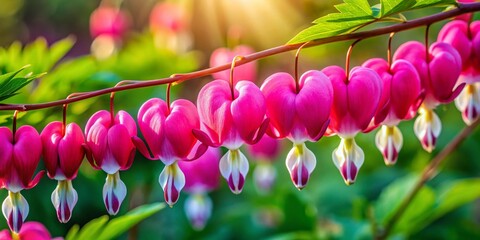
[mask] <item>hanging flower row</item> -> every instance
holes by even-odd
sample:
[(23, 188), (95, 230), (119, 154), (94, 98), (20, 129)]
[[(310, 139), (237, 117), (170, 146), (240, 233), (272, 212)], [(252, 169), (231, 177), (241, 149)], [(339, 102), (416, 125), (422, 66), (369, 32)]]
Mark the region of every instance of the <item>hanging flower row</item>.
[[(454, 101), (466, 123), (470, 124), (478, 119), (480, 110), (480, 23), (456, 20), (447, 24), (439, 34), (438, 41), (428, 47), (421, 43), (413, 41), (402, 44), (391, 59), (371, 59), (353, 69), (330, 66), (320, 70), (309, 70), (299, 77), (284, 73), (276, 73), (268, 77), (259, 88), (252, 82), (256, 71), (254, 65), (235, 68), (235, 54), (227, 58), (233, 59), (231, 72), (217, 74), (217, 79), (205, 85), (199, 92), (196, 105), (188, 100), (181, 99), (171, 102), (156, 98), (150, 99), (141, 106), (135, 119), (125, 111), (114, 112), (113, 108), (96, 112), (87, 122), (84, 131), (76, 123), (52, 122), (39, 133), (32, 126), (13, 127), (13, 131), (6, 127), (0, 127), (0, 186), (10, 191), (2, 206), (2, 211), (11, 230), (18, 233), (29, 212), (28, 203), (20, 192), (35, 186), (45, 172), (34, 173), (42, 155), (49, 178), (57, 180), (59, 184), (50, 196), (60, 222), (68, 222), (78, 198), (72, 183), (85, 156), (93, 168), (104, 171), (107, 175), (103, 191), (103, 198), (108, 214), (116, 215), (128, 190), (120, 177), (120, 172), (129, 169), (138, 150), (146, 159), (162, 161), (165, 166), (159, 177), (159, 182), (164, 191), (165, 201), (171, 206), (175, 205), (183, 188), (194, 195), (186, 202), (187, 215), (195, 227), (202, 229), (213, 205), (205, 194), (217, 187), (219, 174), (223, 177), (234, 194), (241, 194), (249, 169), (249, 162), (240, 149), (244, 145), (250, 145), (252, 155), (258, 154), (267, 159), (278, 153), (267, 151), (274, 147), (276, 139), (287, 139), (293, 144), (285, 162), (295, 188), (304, 189), (316, 165), (316, 156), (306, 147), (305, 142), (318, 142), (323, 135), (340, 137), (340, 145), (332, 152), (332, 159), (346, 184), (353, 184), (366, 156), (355, 141), (355, 135), (379, 128), (375, 141), (387, 165), (395, 165), (404, 139), (397, 126), (400, 121), (412, 119), (419, 112), (413, 129), (425, 151), (433, 151), (441, 129), (441, 121), (433, 110), (439, 105)], [(272, 183), (272, 169), (265, 168), (255, 174), (255, 180), (267, 190)], [(222, 157), (217, 149), (224, 146), (227, 151)], [(137, 123), (144, 140), (138, 138)]]

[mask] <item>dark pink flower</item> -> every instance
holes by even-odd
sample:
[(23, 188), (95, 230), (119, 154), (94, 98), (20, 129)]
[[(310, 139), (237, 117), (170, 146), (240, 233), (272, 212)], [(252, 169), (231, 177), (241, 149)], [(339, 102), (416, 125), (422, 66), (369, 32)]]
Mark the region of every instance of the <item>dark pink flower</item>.
[[(218, 48), (211, 54), (210, 59), (210, 67), (214, 67), (226, 64), (230, 64), (235, 57), (236, 56), (245, 56), (254, 53), (254, 50), (250, 47), (246, 45), (240, 45), (231, 50), (227, 48)], [(252, 62), (236, 67), (235, 67), (233, 76), (234, 86), (237, 82), (242, 80), (255, 81), (257, 76), (257, 67), (256, 62)], [(230, 70), (226, 70), (218, 72), (212, 74), (214, 79), (219, 79), (229, 81), (230, 77)]]
[(217, 148), (209, 148), (203, 155), (194, 161), (189, 162), (185, 161), (180, 161), (178, 165), (185, 174), (186, 181), (185, 188), (186, 193), (187, 191), (190, 195), (185, 202), (185, 210), (187, 217), (194, 229), (199, 230), (203, 229), (211, 214), (213, 205), (212, 202), (207, 193), (218, 187), (220, 176), (220, 172), (218, 167), (220, 156), (220, 150)]
[(155, 5), (150, 14), (150, 20), (149, 18), (150, 27), (154, 32), (159, 31), (176, 33), (184, 31), (187, 28), (188, 24), (187, 20), (187, 16), (185, 12), (179, 5), (169, 2), (160, 2)]
[(456, 107), (462, 112), (462, 117), (465, 123), (469, 125), (473, 123), (480, 115), (480, 47), (478, 47), (480, 44), (480, 21), (476, 21), (469, 24), (468, 22), (457, 20), (448, 23), (442, 28), (438, 36), (438, 41), (451, 44), (459, 53), (461, 57), (463, 65), (462, 71), (458, 80), (458, 83), (465, 83), (467, 84), (465, 88), (455, 100)]
[(90, 31), (93, 38), (97, 37), (101, 35), (109, 36), (117, 39), (121, 39), (124, 35), (128, 29), (130, 25), (130, 21), (126, 14), (120, 10), (112, 7), (101, 6), (91, 13), (90, 20)]
[(58, 184), (51, 197), (53, 205), (56, 208), (57, 216), (60, 222), (65, 223), (69, 221), (74, 207), (78, 199), (78, 195), (71, 182), (76, 176), (80, 166), (84, 157), (84, 146), (85, 142), (83, 133), (80, 127), (76, 123), (71, 123), (65, 126), (62, 122), (55, 121), (48, 124), (44, 129), (41, 134), (43, 149), (43, 158), (50, 178), (58, 180)]
[(55, 121), (50, 123), (45, 127), (40, 136), (41, 136), (43, 148), (43, 157), (49, 178), (59, 180), (71, 180), (75, 178), (84, 157), (84, 150), (83, 146), (85, 142), (83, 133), (81, 129), (77, 124), (73, 123), (64, 126), (62, 122)]
[[(26, 222), (18, 233), (11, 233), (7, 230), (0, 231), (0, 239), (5, 240), (52, 240), (50, 233), (49, 232), (45, 227), (44, 225), (39, 222), (36, 222), (32, 221), (30, 222)], [(54, 238), (53, 240), (59, 240), (64, 238)]]
[[(160, 159), (166, 166), (160, 175), (159, 182), (163, 189), (166, 202), (171, 206), (177, 202), (181, 191), (185, 184), (185, 178), (183, 173), (177, 164), (178, 161), (187, 160), (197, 140), (192, 131), (200, 128), (200, 124), (197, 109), (193, 103), (187, 100), (180, 99), (173, 102), (170, 107), (162, 100), (157, 98), (153, 98), (144, 103), (139, 110), (138, 115), (138, 120), (140, 129), (148, 145), (154, 156), (153, 159)], [(201, 155), (206, 149), (206, 145), (200, 145), (196, 150), (195, 158)]]
[(11, 230), (15, 232), (19, 232), (29, 212), (29, 207), (27, 202), (20, 192), (22, 189), (29, 189), (35, 186), (43, 175), (44, 171), (40, 172), (32, 179), (40, 159), (42, 150), (42, 144), (41, 139), (37, 131), (32, 126), (23, 126), (16, 130), (14, 137), (10, 129), (5, 127), (0, 127), (0, 146), (2, 150), (0, 153), (0, 187), (8, 189), (9, 193), (2, 205), (2, 210), (3, 214), (6, 219)]
[(96, 169), (103, 169), (108, 175), (104, 186), (103, 193), (104, 201), (109, 214), (115, 215), (118, 211), (122, 202), (126, 195), (126, 187), (119, 177), (119, 171), (129, 169), (135, 156), (136, 149), (134, 142), (138, 139), (137, 134), (136, 124), (132, 117), (125, 111), (119, 111), (117, 115), (113, 117), (108, 111), (102, 110), (95, 113), (88, 121), (85, 128), (86, 142), (88, 147), (87, 158), (92, 166)]
[(374, 125), (383, 124), (382, 128), (378, 132), (376, 136), (376, 142), (377, 148), (382, 152), (386, 165), (391, 165), (395, 164), (400, 150), (403, 144), (403, 138), (401, 132), (396, 126), (402, 120), (410, 119), (414, 116), (422, 101), (421, 82), (419, 75), (413, 65), (409, 62), (401, 59), (393, 62), (392, 66), (389, 66), (388, 62), (380, 58), (375, 58), (369, 60), (362, 65), (375, 71), (381, 78), (383, 82), (383, 89), (380, 103), (374, 118)]
[(261, 88), (266, 100), (267, 110), (266, 115), (271, 120), (267, 132), (270, 136), (277, 138), (287, 138), (293, 142), (293, 147), (287, 156), (286, 165), (290, 173), (292, 181), (299, 190), (306, 186), (310, 175), (314, 169), (316, 164), (316, 159), (312, 152), (305, 145), (304, 141), (318, 141), (323, 135), (329, 123), (330, 112), (333, 100), (333, 91), (331, 82), (326, 75), (319, 71), (308, 71), (301, 76), (298, 83), (298, 89), (296, 89), (295, 79), (290, 75), (286, 73), (277, 73), (272, 75), (265, 80)]
[(414, 129), (415, 133), (422, 144), (422, 146), (426, 151), (431, 152), (434, 148), (438, 137), (441, 131), (441, 121), (433, 110), (437, 105), (451, 102), (460, 94), (465, 84), (457, 85), (457, 80), (460, 74), (462, 67), (462, 59), (458, 51), (449, 44), (441, 42), (437, 42), (431, 45), (428, 52), (428, 63), (426, 59), (427, 55), (426, 50), (424, 45), (415, 41), (411, 41), (401, 45), (396, 52), (393, 60), (404, 59), (413, 64), (419, 74), (422, 83), (422, 87), (425, 92), (425, 99), (422, 106), (419, 111), (420, 116), (416, 118)]
[(276, 170), (272, 163), (278, 158), (281, 148), (280, 140), (272, 138), (266, 134), (264, 134), (260, 141), (255, 144), (249, 145), (248, 144), (246, 148), (248, 152), (253, 158), (257, 163), (254, 170), (253, 175), (255, 185), (260, 193), (266, 193), (270, 192), (272, 188), (276, 178)]
[(360, 168), (364, 161), (364, 154), (362, 150), (356, 143), (354, 139), (355, 135), (360, 132), (370, 130), (369, 125), (377, 111), (381, 98), (383, 86), (382, 81), (376, 72), (371, 69), (363, 67), (356, 67), (351, 70), (348, 79), (344, 70), (337, 66), (331, 66), (322, 70), (330, 79), (333, 86), (334, 96), (333, 105), (330, 117), (331, 121), (329, 127), (330, 133), (339, 135), (342, 140), (338, 148), (335, 149), (332, 155), (333, 160), (336, 166), (339, 170), (344, 180), (347, 185), (353, 184)]
[(241, 192), (248, 169), (248, 162), (245, 156), (239, 150), (244, 142), (251, 143), (255, 143), (262, 137), (269, 120), (265, 120), (265, 113), (266, 109), (264, 96), (260, 90), (254, 83), (247, 81), (239, 81), (234, 88), (232, 97), (232, 90), (228, 82), (223, 80), (216, 80), (205, 85), (201, 90), (198, 96), (197, 102), (199, 115), (206, 134), (196, 131), (196, 136), (203, 142), (208, 142), (212, 146), (225, 146), (230, 150), (224, 155), (220, 161), (220, 170), (223, 177), (228, 181), (230, 189), (237, 194)]
[(181, 161), (178, 163), (180, 168), (184, 173), (186, 178), (185, 187), (185, 191), (189, 193), (206, 192), (212, 191), (217, 188), (219, 183), (220, 177), (220, 172), (218, 166), (221, 155), (219, 149), (210, 147), (204, 154), (197, 159), (193, 161)]

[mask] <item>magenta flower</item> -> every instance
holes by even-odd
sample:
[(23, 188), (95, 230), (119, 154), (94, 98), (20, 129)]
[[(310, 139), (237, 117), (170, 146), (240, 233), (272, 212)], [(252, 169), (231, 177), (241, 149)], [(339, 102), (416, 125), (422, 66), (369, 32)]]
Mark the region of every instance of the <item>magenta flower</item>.
[(273, 165), (273, 161), (275, 161), (280, 153), (280, 140), (271, 137), (266, 134), (255, 144), (251, 145), (247, 145), (246, 149), (249, 154), (253, 157), (253, 160), (257, 161), (257, 165), (253, 173), (254, 181), (257, 188), (261, 193), (268, 193), (272, 188), (276, 178), (276, 171)]
[[(171, 206), (177, 202), (181, 191), (185, 184), (185, 177), (182, 171), (177, 164), (179, 160), (192, 160), (187, 158), (197, 141), (191, 130), (200, 128), (200, 123), (197, 110), (194, 104), (187, 100), (180, 99), (173, 102), (169, 108), (163, 100), (157, 98), (153, 98), (144, 103), (139, 110), (138, 115), (138, 120), (140, 129), (153, 155), (153, 160), (161, 160), (166, 166), (160, 175), (159, 180), (164, 192), (165, 201)], [(200, 156), (206, 149), (206, 145), (200, 145), (194, 158)]]
[[(246, 45), (240, 45), (231, 50), (226, 48), (218, 48), (211, 54), (210, 59), (210, 67), (214, 67), (226, 64), (230, 64), (235, 57), (236, 56), (245, 56), (254, 53), (254, 50), (250, 47)], [(237, 67), (235, 67), (234, 73), (234, 85), (241, 80), (255, 81), (257, 76), (257, 67), (256, 62), (251, 62)], [(218, 72), (212, 74), (213, 78), (215, 79), (230, 80), (230, 70), (225, 70)]]
[(426, 151), (430, 152), (434, 149), (436, 141), (441, 131), (441, 124), (440, 120), (433, 110), (438, 105), (442, 103), (448, 103), (454, 100), (460, 93), (463, 88), (464, 84), (455, 87), (462, 68), (462, 61), (458, 52), (450, 45), (445, 43), (437, 42), (431, 45), (428, 54), (428, 64), (426, 60), (426, 50), (424, 45), (415, 41), (411, 41), (401, 45), (396, 52), (393, 60), (404, 59), (412, 63), (419, 74), (422, 83), (422, 87), (425, 92), (425, 99), (423, 104), (419, 111), (420, 115), (415, 122), (414, 130), (422, 145)]
[(107, 173), (106, 182), (103, 189), (103, 196), (105, 205), (107, 210), (110, 215), (114, 215), (118, 213), (120, 206), (126, 195), (127, 190), (125, 185), (119, 175), (119, 170), (127, 170), (131, 165), (134, 159), (136, 150), (134, 143), (138, 141), (136, 125), (134, 120), (126, 111), (119, 111), (116, 116), (105, 110), (102, 110), (95, 113), (88, 121), (85, 128), (86, 142), (88, 147), (87, 158), (92, 166), (96, 169), (101, 169)]
[(185, 210), (187, 217), (194, 229), (199, 230), (203, 229), (211, 215), (213, 205), (208, 193), (218, 187), (220, 178), (220, 172), (218, 167), (220, 156), (220, 152), (218, 148), (209, 148), (203, 155), (194, 161), (180, 161), (178, 165), (184, 173), (186, 177), (185, 189), (190, 195), (185, 202)]
[[(45, 227), (44, 225), (39, 222), (36, 222), (32, 221), (30, 222), (26, 222), (18, 233), (14, 232), (10, 233), (8, 230), (4, 230), (0, 231), (0, 239), (5, 240), (52, 240), (51, 236), (49, 232)], [(53, 238), (53, 240), (59, 240), (64, 238)]]
[(76, 123), (71, 123), (65, 126), (62, 122), (55, 121), (48, 124), (41, 133), (41, 137), (43, 148), (43, 157), (47, 170), (48, 176), (52, 179), (58, 180), (58, 184), (51, 197), (52, 202), (56, 210), (59, 221), (65, 223), (69, 221), (72, 211), (78, 200), (78, 195), (71, 182), (76, 176), (85, 154), (84, 149), (85, 142), (83, 133), (80, 127)]
[(382, 123), (383, 125), (380, 131), (377, 132), (376, 139), (377, 148), (381, 151), (386, 165), (392, 165), (396, 163), (399, 152), (403, 144), (403, 137), (400, 131), (396, 126), (402, 120), (411, 119), (416, 113), (423, 99), (421, 91), (421, 80), (415, 68), (410, 62), (403, 60), (395, 60), (391, 67), (386, 60), (379, 58), (375, 58), (369, 60), (362, 65), (375, 71), (381, 78), (383, 82), (383, 88), (381, 100), (374, 119), (374, 125)]
[(45, 171), (41, 171), (32, 179), (38, 164), (40, 160), (42, 148), (42, 143), (38, 132), (32, 126), (21, 126), (13, 135), (9, 128), (4, 127), (0, 127), (0, 144), (2, 151), (0, 151), (0, 188), (6, 188), (9, 192), (7, 197), (2, 204), (2, 212), (7, 221), (10, 228), (13, 232), (19, 232), (29, 212), (29, 206), (27, 202), (20, 192), (22, 189), (29, 189), (35, 186), (40, 180)]
[(265, 80), (261, 88), (266, 100), (267, 110), (266, 115), (271, 120), (267, 132), (270, 136), (277, 138), (287, 138), (293, 143), (293, 147), (287, 155), (286, 165), (295, 186), (300, 190), (305, 187), (316, 164), (316, 159), (312, 152), (305, 145), (305, 141), (309, 140), (313, 142), (318, 141), (323, 135), (329, 123), (329, 117), (333, 99), (333, 94), (332, 85), (329, 80), (321, 71), (308, 71), (301, 76), (298, 83), (298, 89), (296, 89), (295, 79), (290, 75), (286, 73), (277, 73), (272, 75)]
[(245, 179), (249, 169), (249, 165), (247, 159), (239, 149), (245, 142), (250, 143), (257, 142), (263, 134), (268, 123), (265, 119), (265, 99), (260, 90), (254, 83), (247, 81), (239, 81), (234, 88), (232, 97), (232, 90), (228, 82), (223, 80), (216, 80), (205, 85), (199, 93), (197, 101), (199, 116), (203, 124), (202, 129), (205, 129), (206, 134), (199, 131), (194, 131), (200, 141), (216, 147), (220, 146), (224, 146), (230, 150), (220, 159), (220, 171), (222, 175), (227, 181), (229, 186), (233, 193), (237, 194), (242, 191)]
[(115, 39), (121, 39), (124, 35), (129, 27), (130, 23), (129, 19), (125, 13), (116, 8), (110, 7), (101, 6), (92, 13), (90, 17), (90, 31), (93, 38), (97, 37), (102, 35), (111, 37)]
[(383, 87), (381, 79), (376, 72), (368, 68), (362, 67), (356, 67), (351, 70), (348, 79), (344, 70), (337, 66), (330, 66), (321, 71), (330, 78), (333, 87), (334, 97), (332, 110), (330, 115), (331, 121), (329, 127), (329, 133), (336, 134), (342, 139), (339, 147), (334, 150), (332, 156), (334, 163), (339, 170), (346, 184), (349, 185), (354, 183), (357, 176), (358, 172), (364, 161), (364, 154), (362, 150), (356, 143), (354, 139), (355, 135), (360, 132), (369, 130), (369, 125), (373, 118), (376, 112), (380, 102)]
[(469, 125), (479, 118), (480, 114), (480, 33), (480, 21), (472, 22), (469, 26), (469, 23), (464, 21), (456, 20), (448, 23), (443, 27), (438, 36), (438, 41), (448, 43), (454, 47), (458, 52), (462, 60), (463, 68), (457, 83), (466, 83), (466, 87), (455, 100), (455, 104), (462, 114), (462, 117), (465, 123)]

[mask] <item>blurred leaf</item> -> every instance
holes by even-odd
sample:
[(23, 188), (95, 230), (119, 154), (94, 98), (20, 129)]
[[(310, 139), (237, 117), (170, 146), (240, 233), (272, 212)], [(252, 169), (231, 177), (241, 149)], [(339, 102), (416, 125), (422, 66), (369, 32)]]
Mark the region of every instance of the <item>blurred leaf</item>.
[(419, 177), (415, 175), (411, 175), (397, 180), (387, 186), (381, 193), (377, 201), (374, 206), (375, 217), (379, 223), (382, 223), (389, 219), (400, 203), (412, 188)]
[(106, 215), (92, 220), (86, 224), (79, 230), (78, 225), (73, 226), (70, 230), (66, 236), (65, 240), (102, 239), (114, 239), (141, 221), (156, 213), (165, 207), (165, 203), (155, 203), (151, 204), (145, 205), (136, 208), (124, 215), (116, 218), (108, 222), (109, 217)]
[(432, 218), (438, 218), (450, 211), (459, 207), (465, 204), (480, 198), (480, 178), (476, 178), (472, 179), (466, 179), (458, 180), (454, 182), (447, 184), (439, 190), (437, 204), (435, 209), (432, 215)]
[[(86, 224), (79, 230), (75, 227), (71, 229), (67, 235), (68, 236), (72, 236), (72, 238), (67, 238), (64, 240), (71, 240), (80, 239), (78, 240), (87, 239), (96, 239), (101, 230), (107, 222), (108, 220), (108, 216), (106, 215), (92, 220)], [(76, 230), (77, 234), (73, 234)]]
[(476, 178), (472, 179), (466, 179), (458, 180), (444, 184), (437, 192), (437, 199), (434, 208), (427, 214), (413, 224), (412, 225), (409, 232), (411, 234), (416, 232), (422, 229), (433, 221), (454, 210), (461, 206), (480, 198), (480, 188), (475, 186), (480, 186), (480, 178)]
[(19, 42), (12, 43), (9, 48), (2, 51), (0, 51), (0, 59), (5, 59), (0, 62), (0, 71), (5, 72), (13, 71), (23, 66), (28, 64), (32, 65), (32, 70), (34, 73), (45, 72), (49, 71), (72, 47), (75, 41), (74, 37), (68, 37), (52, 44), (49, 48), (47, 41), (41, 37), (26, 45), (22, 48), (22, 44)]
[(98, 239), (114, 239), (135, 225), (141, 221), (158, 212), (165, 207), (165, 203), (152, 203), (154, 204), (144, 205), (136, 208), (123, 216), (114, 219), (109, 222), (105, 227), (97, 238)]
[(16, 71), (0, 75), (0, 101), (2, 101), (11, 97), (17, 94), (19, 90), (25, 86), (33, 80), (43, 75), (44, 74), (31, 75), (33, 74), (28, 74), (24, 77), (16, 77), (18, 73), (28, 67), (29, 66), (24, 66)]

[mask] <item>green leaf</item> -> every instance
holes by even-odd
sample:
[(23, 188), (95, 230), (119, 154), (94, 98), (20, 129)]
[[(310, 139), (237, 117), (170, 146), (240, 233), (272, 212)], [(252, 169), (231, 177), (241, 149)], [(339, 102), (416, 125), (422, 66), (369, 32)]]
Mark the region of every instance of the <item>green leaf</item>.
[(367, 25), (377, 21), (391, 21), (390, 15), (397, 14), (406, 11), (416, 9), (436, 6), (456, 4), (455, 0), (380, 0), (380, 6), (378, 5), (370, 6), (367, 0), (343, 0), (345, 2), (334, 6), (339, 12), (326, 15), (313, 21), (314, 25), (303, 30), (290, 40), (287, 44), (293, 44), (334, 36), (353, 32)]
[(412, 9), (416, 9), (428, 7), (437, 6), (454, 5), (458, 3), (454, 0), (416, 0), (416, 2), (414, 6), (412, 6)]
[(415, 0), (381, 0), (381, 17), (404, 11), (409, 9), (413, 6), (419, 1)]
[(458, 180), (445, 186), (441, 188), (439, 192), (439, 196), (435, 210), (433, 213), (433, 218), (438, 218), (451, 211), (465, 204), (473, 201), (480, 198), (480, 178), (476, 178), (472, 179), (466, 179)]
[(67, 234), (68, 236), (72, 236), (72, 238), (66, 238), (66, 240), (74, 240), (79, 239), (77, 240), (88, 239), (96, 239), (101, 230), (107, 222), (108, 220), (108, 216), (106, 215), (92, 220), (86, 224), (79, 230), (78, 229), (76, 234)]
[(25, 86), (33, 80), (43, 75), (44, 74), (31, 75), (33, 74), (28, 74), (24, 77), (15, 77), (22, 71), (29, 66), (24, 66), (16, 71), (0, 75), (0, 101), (2, 101), (11, 97), (17, 94), (19, 90)]
[(350, 32), (356, 30), (360, 27), (376, 20), (376, 19), (373, 15), (372, 9), (367, 0), (346, 0), (341, 4), (335, 5), (335, 8), (340, 12), (329, 14), (314, 21), (314, 25), (302, 31), (287, 43), (292, 44), (333, 36)]
[(152, 203), (154, 204), (144, 205), (136, 208), (125, 215), (112, 220), (104, 227), (99, 236), (96, 237), (96, 239), (101, 240), (105, 239), (106, 240), (110, 239), (114, 239), (138, 223), (148, 217), (158, 212), (165, 207), (165, 203)]

